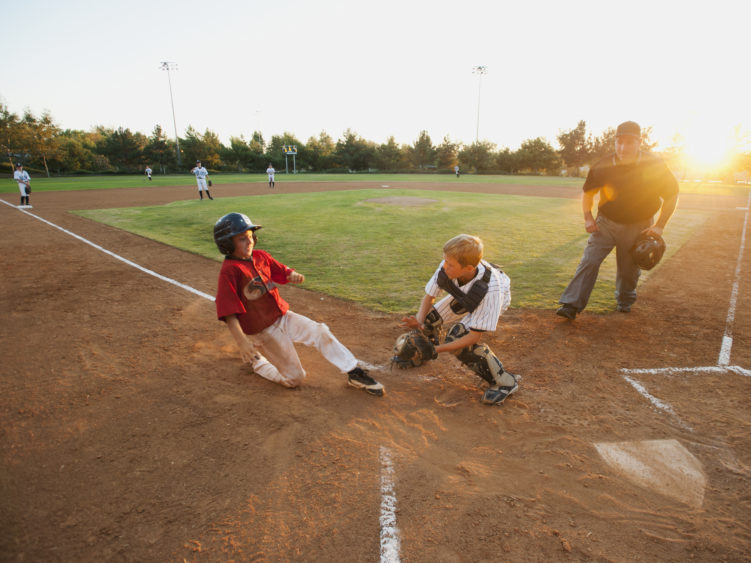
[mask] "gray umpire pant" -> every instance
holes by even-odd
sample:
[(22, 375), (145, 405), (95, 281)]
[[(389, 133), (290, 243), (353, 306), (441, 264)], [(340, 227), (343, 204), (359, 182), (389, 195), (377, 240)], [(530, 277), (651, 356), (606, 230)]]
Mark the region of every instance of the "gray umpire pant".
[(616, 253), (617, 268), (615, 298), (618, 305), (631, 306), (636, 300), (636, 287), (640, 274), (640, 270), (631, 257), (630, 250), (639, 234), (652, 225), (652, 218), (636, 223), (620, 224), (600, 215), (595, 219), (600, 231), (590, 234), (583, 256), (571, 281), (559, 299), (559, 303), (571, 305), (579, 312), (586, 307), (598, 276), (600, 265), (615, 247)]

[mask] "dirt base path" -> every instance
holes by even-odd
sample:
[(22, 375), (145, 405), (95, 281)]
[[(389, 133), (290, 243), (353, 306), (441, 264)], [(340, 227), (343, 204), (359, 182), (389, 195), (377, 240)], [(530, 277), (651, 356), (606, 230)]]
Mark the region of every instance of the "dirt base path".
[[(294, 310), (326, 323), (361, 360), (382, 368), (374, 374), (388, 389), (380, 400), (346, 386), (345, 378), (311, 349), (299, 350), (309, 378), (299, 390), (288, 390), (255, 376), (239, 360), (228, 332), (215, 318), (214, 303), (141, 272), (12, 207), (0, 204), (2, 278), (0, 397), (0, 559), (4, 561), (379, 561), (382, 547), (396, 549), (404, 561), (696, 560), (741, 561), (751, 557), (751, 412), (748, 407), (751, 359), (751, 257), (743, 253), (732, 332), (731, 368), (688, 372), (623, 374), (621, 368), (717, 367), (727, 322), (745, 216), (745, 199), (685, 196), (680, 203), (714, 210), (704, 227), (640, 289), (639, 301), (631, 314), (582, 315), (572, 324), (548, 311), (510, 309), (489, 342), (509, 370), (524, 375), (520, 391), (497, 409), (482, 405), (475, 377), (450, 356), (406, 373), (387, 369), (392, 344), (400, 331), (397, 318), (298, 288), (281, 288)], [(196, 196), (194, 187), (34, 193), (31, 212), (139, 264), (213, 296), (219, 264), (73, 215), (70, 209), (159, 204)], [(685, 470), (671, 480), (650, 475), (651, 460), (625, 459), (647, 479), (647, 486), (604, 460), (596, 445), (627, 442), (632, 449), (656, 440), (671, 441), (698, 463), (699, 475)], [(578, 190), (523, 186), (404, 183), (394, 187), (578, 197)], [(279, 192), (379, 187), (383, 184), (278, 184)], [(267, 194), (266, 183), (214, 187), (215, 196)], [(395, 512), (384, 502), (390, 478), (396, 501)], [(380, 518), (396, 517), (396, 527), (381, 526)], [(0, 198), (16, 205), (15, 195)]]

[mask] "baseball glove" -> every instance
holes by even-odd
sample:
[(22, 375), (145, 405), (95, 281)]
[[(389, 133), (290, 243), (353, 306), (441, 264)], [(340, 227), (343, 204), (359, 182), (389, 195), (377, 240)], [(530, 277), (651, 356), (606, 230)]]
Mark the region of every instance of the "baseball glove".
[(30, 195), (32, 191), (30, 184), (27, 184), (25, 187), (25, 189), (26, 195)]
[(213, 186), (213, 184), (211, 180), (208, 180), (208, 186), (211, 187)]
[(438, 356), (434, 346), (422, 332), (417, 330), (413, 330), (398, 337), (393, 349), (392, 366), (395, 364), (401, 369), (406, 369), (419, 366), (427, 361), (435, 359)]

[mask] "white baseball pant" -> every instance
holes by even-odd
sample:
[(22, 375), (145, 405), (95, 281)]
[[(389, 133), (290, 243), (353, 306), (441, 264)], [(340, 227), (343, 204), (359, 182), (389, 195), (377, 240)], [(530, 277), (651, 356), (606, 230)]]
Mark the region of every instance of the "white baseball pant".
[(254, 371), (265, 378), (288, 387), (296, 387), (304, 380), (306, 373), (302, 366), (294, 344), (299, 343), (314, 347), (332, 364), (345, 373), (357, 367), (357, 359), (347, 348), (338, 341), (325, 324), (316, 322), (302, 315), (289, 311), (259, 334), (249, 336), (261, 356), (253, 364)]
[(206, 179), (204, 178), (197, 178), (198, 191), (200, 192), (201, 190), (206, 191), (208, 190), (207, 185)]

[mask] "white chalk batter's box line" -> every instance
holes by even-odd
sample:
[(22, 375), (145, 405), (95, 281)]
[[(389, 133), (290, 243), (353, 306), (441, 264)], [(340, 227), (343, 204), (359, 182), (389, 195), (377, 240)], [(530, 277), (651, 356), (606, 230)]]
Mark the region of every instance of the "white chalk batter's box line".
[(738, 366), (703, 366), (701, 367), (672, 367), (662, 368), (640, 369), (620, 369), (621, 373), (628, 374), (665, 375), (669, 375), (686, 373), (707, 374), (725, 374), (732, 372), (747, 377), (751, 377), (751, 370)]
[(682, 421), (670, 405), (651, 395), (642, 384), (625, 374), (660, 375), (687, 374), (713, 374), (724, 375), (730, 372), (747, 377), (751, 375), (751, 371), (739, 366), (730, 366), (729, 363), (733, 341), (732, 336), (738, 298), (741, 275), (741, 266), (745, 245), (749, 211), (751, 207), (751, 190), (749, 190), (746, 208), (736, 208), (745, 211), (743, 226), (731, 293), (727, 318), (717, 366), (688, 367), (675, 367), (644, 369), (621, 369), (620, 371), (624, 379), (640, 394), (644, 397), (654, 406), (676, 419), (679, 425), (693, 433), (692, 428)]

